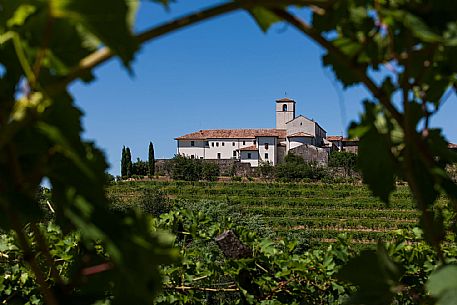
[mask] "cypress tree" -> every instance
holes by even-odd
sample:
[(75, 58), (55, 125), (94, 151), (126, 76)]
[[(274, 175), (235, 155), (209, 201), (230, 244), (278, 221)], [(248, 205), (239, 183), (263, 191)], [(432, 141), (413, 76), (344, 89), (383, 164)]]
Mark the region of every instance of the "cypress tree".
[(126, 149), (124, 145), (122, 149), (121, 166), (121, 177), (125, 177), (127, 175), (126, 158)]
[(148, 163), (149, 169), (149, 175), (150, 177), (154, 176), (155, 172), (155, 165), (154, 148), (152, 142), (150, 142), (149, 145)]
[(132, 175), (132, 164), (130, 148), (128, 146), (126, 149), (126, 175), (129, 179)]

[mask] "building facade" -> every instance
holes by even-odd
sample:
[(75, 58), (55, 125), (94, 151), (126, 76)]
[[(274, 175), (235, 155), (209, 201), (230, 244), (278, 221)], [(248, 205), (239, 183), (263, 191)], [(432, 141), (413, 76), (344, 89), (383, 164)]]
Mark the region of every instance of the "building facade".
[(276, 128), (246, 129), (220, 129), (202, 130), (181, 136), (176, 138), (177, 144), (177, 154), (196, 159), (235, 159), (255, 167), (264, 162), (268, 162), (272, 165), (275, 165), (283, 160), (284, 156), (290, 151), (299, 147), (303, 148), (307, 147), (319, 150), (324, 150), (326, 146), (330, 142), (326, 140), (326, 132), (317, 122), (302, 115), (296, 116), (296, 102), (290, 98), (276, 99), (275, 110), (276, 108)]

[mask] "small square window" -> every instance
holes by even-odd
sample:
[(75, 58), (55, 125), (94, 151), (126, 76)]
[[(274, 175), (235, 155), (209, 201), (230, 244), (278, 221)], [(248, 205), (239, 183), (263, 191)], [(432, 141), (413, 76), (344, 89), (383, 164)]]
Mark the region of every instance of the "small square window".
[(212, 144), (212, 147), (214, 147), (214, 142), (210, 143)]
[(191, 159), (194, 159), (196, 157), (193, 155), (191, 155)]
[(269, 157), (268, 153), (265, 153), (265, 159), (268, 159)]
[(205, 146), (209, 146), (209, 142), (207, 141), (205, 141)]
[(251, 157), (251, 153), (248, 153), (247, 156), (248, 159), (251, 159), (252, 155)]
[(225, 144), (226, 143), (222, 142), (221, 145), (224, 146)]
[(235, 146), (235, 142), (232, 142), (232, 146)]
[(195, 146), (195, 142), (193, 141), (191, 141), (191, 146), (194, 147)]
[(242, 144), (245, 145), (245, 141), (243, 141)]
[(265, 150), (268, 150), (269, 146), (269, 144), (267, 143), (265, 143)]
[(219, 147), (219, 142), (216, 142), (216, 147)]
[(217, 158), (220, 159), (221, 159), (221, 153), (217, 153)]
[(233, 157), (236, 157), (237, 156), (236, 151), (233, 151)]
[(253, 143), (253, 145), (256, 145), (256, 140), (254, 140)]

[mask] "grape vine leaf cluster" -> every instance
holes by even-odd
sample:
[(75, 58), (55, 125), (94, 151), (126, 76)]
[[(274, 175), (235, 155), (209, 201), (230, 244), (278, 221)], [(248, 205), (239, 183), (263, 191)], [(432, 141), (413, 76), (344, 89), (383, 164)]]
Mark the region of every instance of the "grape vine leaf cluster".
[[(134, 213), (119, 215), (109, 210), (104, 190), (104, 173), (106, 166), (103, 154), (94, 144), (81, 140), (81, 112), (74, 104), (66, 86), (77, 78), (91, 82), (94, 78), (92, 71), (97, 65), (114, 56), (119, 58), (128, 71), (135, 54), (142, 42), (194, 23), (236, 10), (246, 9), (265, 32), (274, 22), (285, 21), (324, 48), (323, 65), (332, 69), (344, 87), (363, 85), (373, 97), (365, 103), (365, 111), (360, 121), (352, 124), (351, 136), (360, 139), (360, 166), (365, 180), (376, 195), (387, 202), (398, 178), (408, 182), (420, 213), (424, 236), (434, 248), (445, 266), (448, 260), (440, 248), (445, 235), (442, 213), (434, 207), (437, 197), (444, 193), (450, 198), (452, 208), (457, 211), (457, 187), (445, 170), (446, 166), (457, 161), (457, 155), (447, 149), (447, 142), (440, 129), (430, 128), (430, 121), (455, 88), (457, 65), (457, 3), (441, 0), (371, 0), (231, 1), (154, 28), (140, 36), (131, 33), (138, 1), (132, 0), (16, 0), (0, 0), (0, 6), (0, 226), (1, 230), (14, 230), (47, 304), (59, 304), (48, 282), (59, 283), (59, 279), (49, 279), (40, 268), (30, 241), (23, 229), (24, 225), (37, 223), (42, 215), (35, 193), (43, 178), (48, 178), (53, 188), (52, 197), (56, 220), (65, 232), (80, 230), (83, 244), (90, 254), (96, 241), (102, 241), (109, 257), (109, 267), (96, 283), (86, 294), (103, 299), (107, 290), (124, 292), (115, 296), (115, 302), (152, 303), (151, 293), (160, 287), (157, 264), (173, 261), (174, 253), (158, 233), (150, 232), (147, 217)], [(88, 278), (80, 272), (58, 288), (70, 295)], [(291, 5), (313, 11), (310, 24), (288, 10)], [(430, 291), (439, 301), (447, 297), (448, 290), (434, 285), (431, 277)], [(84, 268), (97, 267), (101, 263), (89, 254), (79, 257)], [(444, 274), (453, 266), (446, 266), (437, 275)], [(169, 1), (155, 1), (167, 8)]]

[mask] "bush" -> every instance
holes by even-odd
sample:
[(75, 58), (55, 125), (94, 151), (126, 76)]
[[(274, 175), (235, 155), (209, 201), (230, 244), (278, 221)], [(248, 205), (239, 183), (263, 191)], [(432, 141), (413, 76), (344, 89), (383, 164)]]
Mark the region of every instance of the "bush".
[(171, 205), (170, 203), (161, 190), (157, 189), (144, 189), (139, 200), (139, 208), (144, 212), (152, 215), (157, 217), (164, 213), (168, 213), (171, 209)]
[(321, 167), (316, 164), (312, 163), (306, 163), (304, 159), (299, 156), (289, 153), (285, 158), (283, 163), (276, 165), (275, 170), (275, 176), (283, 181), (294, 180), (300, 180), (306, 178), (314, 180), (320, 180), (327, 176), (327, 172), (325, 168)]
[(220, 174), (220, 169), (218, 165), (214, 163), (209, 162), (201, 161), (202, 163), (201, 178), (205, 180), (212, 181), (216, 181)]
[(201, 160), (195, 159), (191, 159), (180, 155), (176, 155), (171, 161), (171, 177), (176, 180), (195, 181), (202, 180), (207, 180), (212, 181), (216, 180), (220, 173), (219, 167), (217, 164)]
[(263, 178), (272, 178), (274, 175), (275, 170), (271, 163), (267, 161), (268, 162), (260, 162), (259, 167), (258, 165), (257, 171), (258, 175)]
[(237, 182), (241, 182), (242, 181), (242, 177), (240, 176), (233, 176), (232, 175), (231, 180)]
[(149, 173), (149, 166), (148, 162), (140, 160), (138, 157), (136, 162), (132, 164), (132, 175), (142, 176), (143, 177), (148, 175)]
[(107, 185), (109, 185), (115, 182), (115, 177), (111, 174), (107, 172), (105, 172), (105, 180)]
[(345, 176), (352, 176), (352, 172), (356, 170), (357, 168), (357, 154), (356, 154), (349, 152), (343, 152), (335, 151), (330, 153), (329, 158), (329, 166), (332, 167), (336, 167), (343, 168)]
[(172, 160), (171, 173), (171, 177), (176, 180), (195, 181), (200, 180), (202, 168), (201, 164), (198, 160), (187, 158), (183, 156), (179, 155), (175, 155), (175, 156)]

